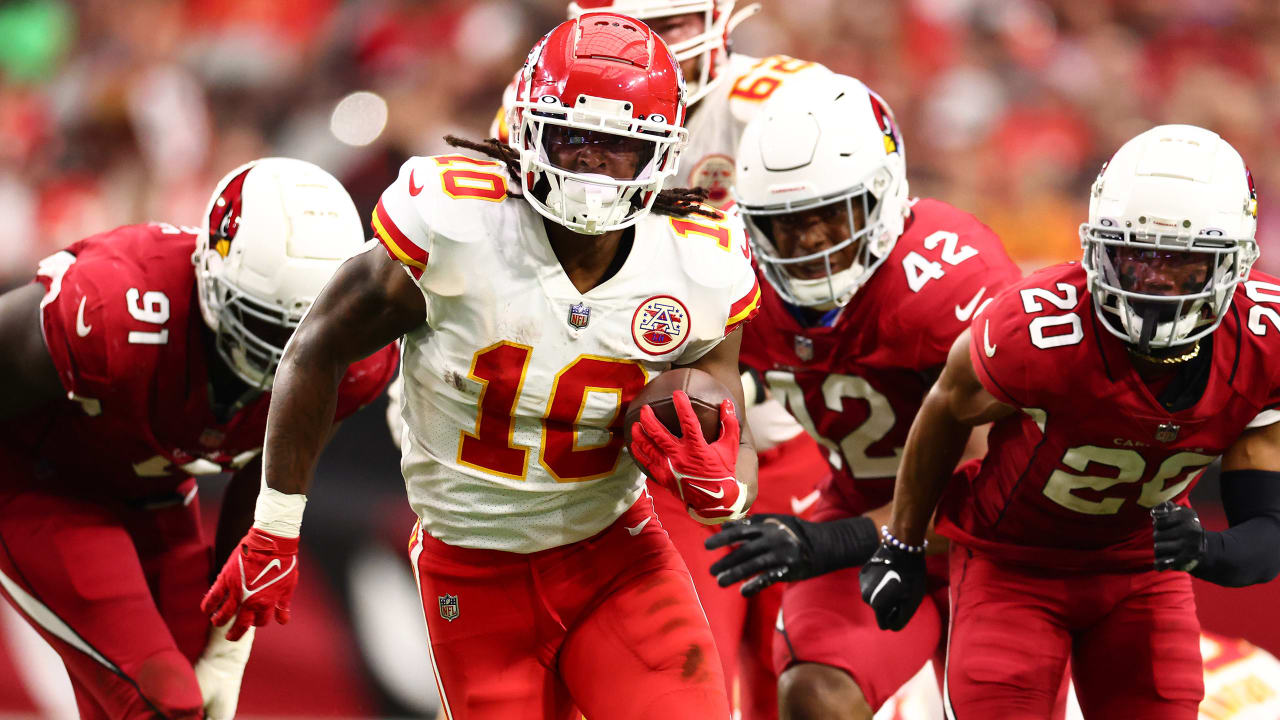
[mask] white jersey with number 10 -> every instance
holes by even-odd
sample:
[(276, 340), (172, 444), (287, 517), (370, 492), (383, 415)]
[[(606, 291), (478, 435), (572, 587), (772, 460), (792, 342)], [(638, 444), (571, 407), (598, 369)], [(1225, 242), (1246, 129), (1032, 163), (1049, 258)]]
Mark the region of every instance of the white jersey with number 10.
[(427, 324), (406, 336), (403, 350), (402, 467), (410, 501), (428, 534), (451, 545), (528, 553), (575, 542), (605, 529), (638, 498), (643, 486), (640, 472), (623, 450), (620, 428), (624, 408), (646, 381), (674, 364), (689, 364), (705, 354), (754, 312), (761, 295), (751, 265), (741, 222), (646, 215), (634, 228), (634, 244), (618, 273), (585, 293), (579, 292), (562, 269), (548, 241), (543, 220), (523, 199), (507, 197), (508, 177), (502, 164), (460, 155), (409, 159), (379, 202), (371, 220), (376, 237), (413, 277), (426, 300)]

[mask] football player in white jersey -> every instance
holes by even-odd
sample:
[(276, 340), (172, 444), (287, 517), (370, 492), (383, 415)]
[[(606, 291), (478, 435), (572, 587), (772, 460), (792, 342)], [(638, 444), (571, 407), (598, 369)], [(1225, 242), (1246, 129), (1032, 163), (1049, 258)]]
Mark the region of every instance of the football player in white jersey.
[[(737, 148), (747, 123), (770, 98), (809, 92), (832, 74), (822, 65), (781, 55), (758, 58), (729, 51), (728, 37), (736, 25), (759, 9), (757, 3), (736, 10), (736, 0), (577, 0), (568, 4), (569, 18), (600, 10), (620, 12), (642, 20), (668, 44), (688, 79), (690, 100), (686, 127), (691, 135), (673, 185), (703, 190), (708, 204), (729, 211)], [(718, 555), (703, 548), (709, 529), (679, 515), (679, 507), (659, 494), (654, 500), (673, 540), (691, 570), (710, 623), (731, 686), (737, 686), (738, 706), (745, 720), (769, 720), (778, 716), (771, 648), (774, 622), (781, 602), (781, 588), (771, 588), (749, 599), (717, 585), (708, 570)], [(760, 456), (761, 494), (754, 507), (758, 511), (808, 516), (817, 499), (817, 484), (828, 472), (827, 459), (816, 443), (778, 402), (767, 397), (762, 384), (743, 376), (748, 385), (748, 418)], [(507, 117), (514, 102), (516, 83), (510, 83), (489, 133), (505, 143), (509, 138)]]
[[(539, 41), (525, 63), (513, 113), (516, 146), (472, 144), (501, 158), (497, 162), (456, 155), (410, 159), (377, 204), (371, 225), (386, 253), (371, 249), (344, 265), (301, 324), (280, 365), (268, 427), (262, 492), (251, 530), (205, 600), (215, 618), (242, 626), (287, 619), (308, 472), (323, 440), (319, 419), (332, 404), (338, 376), (348, 363), (405, 335), (402, 468), (411, 503), (419, 516), (410, 544), (425, 611), (434, 674), (446, 718), (571, 718), (578, 709), (594, 720), (645, 718), (728, 718), (729, 709), (720, 662), (687, 570), (655, 516), (638, 467), (622, 451), (622, 411), (648, 379), (676, 364), (703, 369), (727, 385), (739, 407), (738, 326), (753, 314), (760, 296), (741, 224), (706, 216), (713, 212), (660, 188), (673, 173), (683, 141), (684, 84), (673, 56), (645, 25), (625, 16), (601, 13), (564, 23)], [(721, 431), (714, 443), (704, 440), (689, 405), (677, 394), (683, 432), (677, 439), (646, 412), (632, 448), (659, 447), (667, 462), (655, 479), (689, 499), (688, 513), (710, 524), (742, 516), (755, 492), (756, 457), (730, 401), (721, 406)]]

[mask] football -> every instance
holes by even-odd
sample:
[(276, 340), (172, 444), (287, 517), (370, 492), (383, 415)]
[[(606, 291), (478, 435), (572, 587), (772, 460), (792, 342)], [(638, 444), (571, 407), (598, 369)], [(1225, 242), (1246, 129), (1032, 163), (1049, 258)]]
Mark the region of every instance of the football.
[(652, 408), (658, 420), (677, 437), (682, 436), (672, 394), (677, 390), (682, 390), (688, 395), (699, 420), (704, 438), (710, 443), (719, 437), (720, 430), (719, 407), (724, 399), (733, 399), (729, 389), (707, 372), (691, 368), (677, 368), (662, 373), (643, 387), (628, 406), (624, 418), (624, 437), (628, 447), (631, 440), (631, 429), (634, 423), (639, 421), (641, 407), (648, 405)]

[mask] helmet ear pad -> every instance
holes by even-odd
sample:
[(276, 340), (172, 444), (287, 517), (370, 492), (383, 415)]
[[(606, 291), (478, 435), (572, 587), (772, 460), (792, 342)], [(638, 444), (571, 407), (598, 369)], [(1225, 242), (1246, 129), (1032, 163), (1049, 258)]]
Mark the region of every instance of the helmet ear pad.
[(241, 380), (253, 387), (269, 387), (287, 340), (330, 277), (347, 258), (359, 252), (364, 242), (363, 227), (350, 196), (336, 179), (314, 164), (287, 158), (263, 158), (235, 169), (219, 182), (209, 202), (193, 256), (198, 301), (205, 324), (215, 333), (217, 354)]

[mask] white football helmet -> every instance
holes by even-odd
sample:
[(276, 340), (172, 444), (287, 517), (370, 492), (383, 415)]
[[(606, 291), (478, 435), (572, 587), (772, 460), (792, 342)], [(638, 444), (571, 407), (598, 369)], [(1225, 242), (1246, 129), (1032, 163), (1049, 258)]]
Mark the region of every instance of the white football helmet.
[(746, 17), (759, 11), (759, 4), (753, 4), (734, 16), (735, 0), (577, 0), (568, 4), (568, 18), (573, 19), (586, 12), (607, 11), (616, 12), (644, 21), (654, 18), (696, 13), (702, 15), (704, 31), (696, 36), (675, 44), (668, 44), (678, 63), (696, 57), (702, 58), (695, 78), (687, 78), (689, 97), (686, 103), (691, 106), (711, 91), (722, 78), (721, 71), (727, 61), (727, 38), (732, 29)]
[[(1259, 251), (1255, 240), (1257, 203), (1252, 180), (1239, 153), (1216, 133), (1190, 125), (1159, 125), (1126, 142), (1103, 167), (1091, 190), (1088, 221), (1080, 226), (1084, 266), (1097, 315), (1108, 331), (1142, 351), (1186, 345), (1209, 334), (1221, 323), (1238, 283), (1246, 279)], [(1128, 268), (1161, 268), (1175, 264), (1204, 272), (1203, 284), (1191, 290), (1171, 286), (1168, 280), (1153, 281), (1117, 267), (1122, 256)]]
[[(738, 148), (734, 196), (750, 229), (749, 236), (758, 262), (767, 279), (787, 303), (825, 310), (845, 305), (888, 256), (902, 232), (909, 206), (903, 142), (888, 105), (861, 82), (849, 76), (830, 74), (813, 84), (774, 95), (746, 127)], [(816, 253), (794, 258), (781, 257), (770, 235), (772, 218), (837, 203), (845, 203), (849, 221), (849, 238)], [(790, 273), (789, 266), (825, 261), (826, 277), (803, 279)], [(831, 257), (859, 242), (854, 262), (844, 270), (833, 269)], [(861, 203), (866, 226), (855, 227), (854, 203)]]
[(199, 305), (205, 322), (216, 334), (216, 350), (240, 379), (254, 388), (269, 389), (287, 341), (318, 294), (343, 261), (360, 251), (365, 237), (356, 208), (343, 186), (326, 171), (308, 162), (285, 158), (264, 158), (243, 165), (222, 178), (211, 198), (193, 256)]

